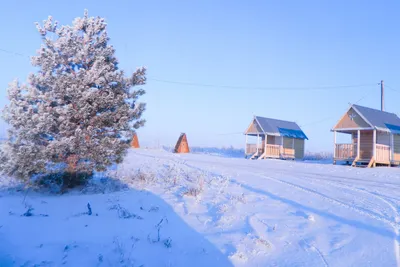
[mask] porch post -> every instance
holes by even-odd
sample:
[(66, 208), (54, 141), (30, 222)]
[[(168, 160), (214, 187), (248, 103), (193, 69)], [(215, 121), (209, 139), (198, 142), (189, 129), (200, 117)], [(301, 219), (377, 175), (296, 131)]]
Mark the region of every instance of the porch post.
[(357, 158), (360, 159), (360, 145), (361, 141), (360, 140), (361, 136), (360, 134), (360, 130), (358, 130), (357, 133)]
[(336, 131), (334, 131), (334, 159), (336, 156)]
[(267, 136), (269, 135), (265, 134), (265, 139), (264, 150), (265, 156), (267, 153)]
[[(281, 149), (280, 147), (281, 154), (284, 154), (283, 142), (283, 138), (285, 137), (281, 136)], [(282, 155), (281, 156), (282, 158)]]
[(390, 133), (390, 161), (392, 162), (394, 159), (394, 138), (393, 133)]
[(295, 158), (295, 154), (294, 143), (294, 138), (292, 138), (292, 146), (293, 154), (293, 158)]
[(256, 152), (258, 156), (259, 148), (259, 134), (257, 134), (257, 151)]
[(373, 132), (373, 157), (375, 160), (376, 156), (376, 129), (374, 129)]
[(245, 145), (245, 155), (247, 155), (247, 149), (248, 139), (248, 135), (246, 132), (246, 136), (245, 134), (246, 138)]

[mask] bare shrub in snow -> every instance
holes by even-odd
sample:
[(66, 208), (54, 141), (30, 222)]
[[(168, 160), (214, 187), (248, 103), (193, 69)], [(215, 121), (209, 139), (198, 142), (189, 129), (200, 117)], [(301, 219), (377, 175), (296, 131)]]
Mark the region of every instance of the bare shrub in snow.
[[(118, 237), (114, 237), (113, 243), (115, 247), (114, 250), (118, 255), (118, 266), (144, 266), (142, 265), (136, 265), (135, 261), (132, 257), (132, 253), (136, 245), (136, 244), (141, 240), (132, 236), (131, 235), (130, 242), (131, 240), (131, 244), (128, 252), (125, 245)], [(102, 259), (101, 263), (103, 261), (103, 257)]]
[(217, 208), (217, 212), (220, 214), (223, 214), (227, 212), (229, 210), (229, 206), (226, 204), (222, 204)]
[(256, 239), (256, 244), (258, 244), (266, 247), (267, 248), (271, 248), (272, 246), (270, 242), (269, 241), (259, 237), (259, 238)]
[(231, 195), (230, 197), (231, 201), (234, 201), (239, 202), (243, 204), (246, 204), (246, 199), (244, 193), (240, 194), (242, 195)]
[(199, 188), (196, 188), (192, 187), (193, 188), (188, 188), (183, 194), (183, 195), (188, 196), (196, 197), (203, 191)]
[(137, 180), (145, 183), (149, 183), (154, 181), (155, 179), (155, 175), (153, 173), (145, 172), (139, 169), (135, 174), (133, 178), (135, 180)]
[(116, 180), (128, 185), (133, 185), (138, 182), (142, 183), (147, 184), (154, 182), (156, 178), (156, 175), (152, 172), (151, 171), (140, 168), (136, 170), (127, 170), (123, 172), (116, 172), (110, 175)]
[(10, 125), (9, 136), (0, 153), (0, 172), (28, 180), (33, 174), (57, 172), (70, 173), (69, 180), (75, 180), (77, 173), (85, 173), (90, 176), (94, 170), (103, 171), (113, 163), (121, 163), (135, 131), (145, 124), (141, 117), (146, 105), (137, 102), (138, 98), (145, 93), (143, 89), (133, 90), (135, 86), (145, 84), (145, 68), (139, 68), (129, 77), (125, 77), (125, 73), (119, 69), (113, 46), (108, 44), (109, 40), (104, 19), (100, 17), (89, 17), (86, 10), (84, 16), (74, 20), (72, 26), (58, 26), (50, 16), (42, 25), (36, 24), (44, 44), (31, 59), (32, 64), (38, 69), (37, 73), (29, 75), (27, 84), (22, 84), (17, 81), (10, 83), (8, 90), (10, 104), (4, 109), (3, 117)]
[(140, 216), (130, 212), (125, 208), (121, 206), (119, 205), (121, 204), (116, 204), (112, 206), (111, 205), (110, 210), (117, 210), (118, 214), (118, 217), (124, 219), (129, 219), (131, 218), (140, 220), (144, 219)]

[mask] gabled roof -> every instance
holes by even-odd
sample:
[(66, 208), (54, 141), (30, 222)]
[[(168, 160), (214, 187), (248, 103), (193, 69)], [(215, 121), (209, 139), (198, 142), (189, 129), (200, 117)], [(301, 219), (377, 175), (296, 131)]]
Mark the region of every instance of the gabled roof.
[(255, 116), (253, 120), (256, 121), (262, 130), (263, 131), (259, 133), (268, 134), (295, 138), (304, 139), (308, 139), (307, 137), (298, 125), (294, 122), (280, 120), (269, 118), (262, 117), (258, 116)]
[(383, 111), (366, 107), (357, 105), (352, 105), (355, 111), (359, 113), (364, 119), (367, 123), (371, 125), (371, 127), (383, 130), (388, 130), (389, 132), (392, 128), (396, 128), (400, 127), (400, 119), (396, 114)]
[[(376, 129), (378, 130), (391, 132), (395, 133), (400, 134), (400, 118), (396, 114), (375, 109), (367, 107), (357, 105), (353, 104), (349, 108), (345, 114), (352, 110), (356, 112), (371, 129)], [(341, 120), (340, 120), (333, 129), (337, 128)], [(357, 127), (353, 129), (357, 129)]]

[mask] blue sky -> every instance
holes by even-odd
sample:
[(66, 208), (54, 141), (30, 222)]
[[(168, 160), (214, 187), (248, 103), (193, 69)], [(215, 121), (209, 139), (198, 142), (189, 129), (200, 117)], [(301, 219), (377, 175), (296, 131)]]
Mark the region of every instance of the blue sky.
[[(108, 30), (111, 42), (116, 49), (121, 68), (128, 72), (132, 71), (138, 66), (148, 66), (147, 95), (141, 99), (147, 103), (146, 126), (138, 131), (139, 139), (142, 145), (174, 144), (181, 132), (187, 132), (189, 145), (208, 146), (228, 146), (243, 147), (245, 138), (242, 133), (255, 115), (295, 121), (302, 126), (309, 138), (305, 149), (312, 151), (331, 151), (333, 138), (329, 130), (352, 103), (380, 108), (380, 90), (378, 84), (382, 78), (388, 86), (386, 90), (386, 110), (400, 114), (400, 20), (398, 13), (400, 1), (364, 1), (358, 0), (316, 1), (181, 1), (105, 1), (101, 3), (97, 1), (4, 1), (0, 10), (0, 49), (17, 52), (26, 55), (33, 55), (41, 42), (34, 25), (34, 21), (41, 21), (51, 15), (62, 24), (70, 24), (74, 18), (82, 15), (85, 8), (89, 9), (89, 15), (105, 17), (109, 25)], [(7, 84), (15, 78), (24, 81), (32, 69), (28, 58), (0, 51), (0, 106), (7, 104), (6, 93)], [(369, 85), (351, 88), (332, 88), (327, 90), (245, 90), (253, 87), (274, 88), (288, 88), (352, 85)], [(220, 87), (191, 86), (182, 84), (160, 82), (156, 79), (201, 84), (239, 86), (243, 89)], [(0, 135), (4, 135), (5, 124), (0, 124)]]

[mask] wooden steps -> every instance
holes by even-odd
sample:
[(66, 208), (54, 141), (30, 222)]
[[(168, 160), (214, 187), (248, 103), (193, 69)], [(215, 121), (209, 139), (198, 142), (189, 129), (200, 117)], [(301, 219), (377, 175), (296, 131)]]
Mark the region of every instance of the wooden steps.
[(258, 160), (265, 159), (266, 157), (267, 152), (265, 151), (263, 154), (258, 157)]
[(357, 161), (359, 160), (357, 156), (351, 165), (353, 167), (357, 167)]
[(376, 166), (374, 157), (372, 157), (368, 165), (368, 168), (375, 167)]
[(259, 158), (258, 157), (258, 152), (257, 152), (250, 157), (251, 160)]
[[(363, 168), (370, 167), (371, 161), (373, 159), (369, 160), (356, 158), (352, 163), (351, 166), (354, 167)], [(373, 161), (372, 163), (373, 165), (375, 161)]]

